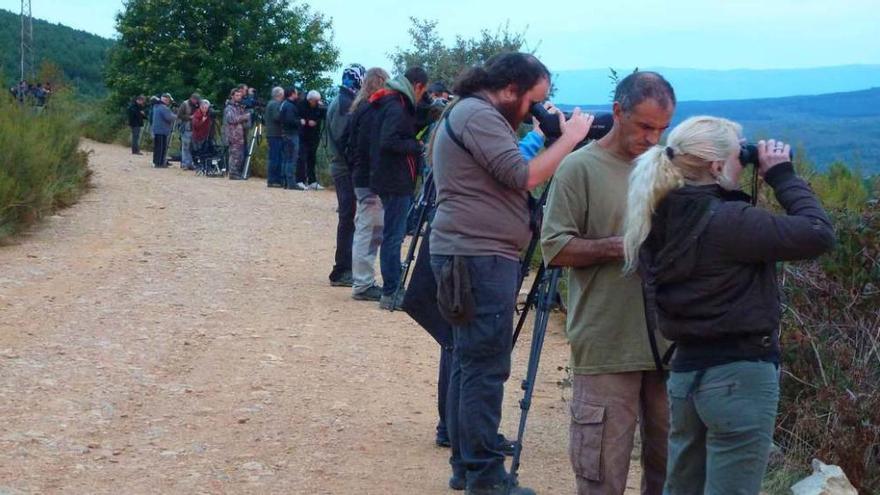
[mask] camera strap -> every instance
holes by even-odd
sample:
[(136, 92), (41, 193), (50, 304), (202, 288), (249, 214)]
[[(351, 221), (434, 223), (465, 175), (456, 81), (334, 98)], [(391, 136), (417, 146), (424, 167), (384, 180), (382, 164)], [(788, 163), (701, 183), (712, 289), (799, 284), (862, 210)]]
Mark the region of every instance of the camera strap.
[(447, 134), (450, 138), (455, 144), (469, 155), (473, 157), (472, 153), (458, 136), (453, 132), (449, 119), (448, 113), (444, 118), (444, 123)]

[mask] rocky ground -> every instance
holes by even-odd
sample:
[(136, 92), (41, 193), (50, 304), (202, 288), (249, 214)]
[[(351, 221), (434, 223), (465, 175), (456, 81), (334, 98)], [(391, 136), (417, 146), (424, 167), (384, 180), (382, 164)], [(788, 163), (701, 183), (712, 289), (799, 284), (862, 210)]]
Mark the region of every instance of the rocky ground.
[[(70, 493), (75, 494), (445, 494), (448, 451), (435, 447), (437, 345), (404, 314), (381, 311), (374, 304), (352, 301), (348, 289), (328, 286), (335, 241), (335, 194), (267, 189), (263, 180), (239, 182), (197, 177), (176, 169), (151, 169), (149, 156), (131, 156), (126, 148), (88, 142), (96, 187), (74, 207), (64, 210), (0, 250), (0, 494)], [(573, 493), (573, 478), (567, 456), (568, 417), (564, 381), (567, 349), (557, 320), (548, 333), (527, 435), (520, 480), (543, 494)], [(525, 371), (529, 340), (527, 335), (515, 352), (514, 371), (507, 393), (503, 430), (513, 437), (518, 417), (519, 382)]]

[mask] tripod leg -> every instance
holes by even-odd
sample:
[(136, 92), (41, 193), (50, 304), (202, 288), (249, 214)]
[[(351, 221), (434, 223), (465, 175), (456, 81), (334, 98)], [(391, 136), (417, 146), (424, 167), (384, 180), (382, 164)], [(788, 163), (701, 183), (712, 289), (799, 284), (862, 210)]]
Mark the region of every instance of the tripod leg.
[(546, 269), (543, 264), (539, 268), (539, 269), (527, 296), (524, 308), (521, 313), (513, 335), (512, 346), (515, 347), (522, 329), (524, 326), (531, 307), (535, 304), (535, 300), (543, 280)]
[(508, 483), (511, 488), (516, 484), (523, 445), (523, 439), (536, 381), (540, 359), (554, 297), (557, 290), (560, 273), (560, 269), (551, 269), (546, 271), (546, 275), (541, 279), (541, 289), (536, 304), (535, 320), (529, 358), (526, 375), (522, 383), (524, 394), (523, 398), (520, 402), (521, 414)]

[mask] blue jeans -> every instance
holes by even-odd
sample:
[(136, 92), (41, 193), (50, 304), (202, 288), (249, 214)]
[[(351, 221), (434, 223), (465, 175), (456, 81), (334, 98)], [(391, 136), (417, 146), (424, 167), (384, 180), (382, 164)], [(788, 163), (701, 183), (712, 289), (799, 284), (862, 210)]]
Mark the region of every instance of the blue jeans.
[(142, 127), (131, 127), (131, 149), (132, 153), (140, 153), (139, 143), (140, 145), (140, 138)]
[(777, 366), (769, 362), (738, 361), (697, 371), (671, 373), (667, 383), (670, 413), (669, 450), (666, 483), (663, 493), (668, 495), (715, 494), (758, 494), (766, 468), (774, 430), (779, 396), (779, 378)]
[(267, 180), (268, 184), (284, 184), (284, 178), (282, 172), (283, 142), (282, 137), (278, 136), (269, 136), (267, 139), (269, 148), (268, 155), (268, 159)]
[(192, 129), (182, 129), (180, 133), (181, 145), (181, 168), (193, 168), (193, 160), (191, 144), (192, 144)]
[(283, 146), (282, 149), (282, 167), (283, 182), (286, 187), (290, 188), (296, 183), (294, 174), (295, 172), (295, 167), (299, 152), (299, 135), (286, 135), (282, 137)]
[[(514, 308), (520, 268), (519, 261), (497, 256), (466, 257), (475, 305), (475, 319), (463, 326), (453, 326), (454, 344), (449, 388), (446, 400), (446, 421), (452, 449), (450, 461), (454, 475), (466, 477), (468, 489), (491, 487), (505, 482), (507, 474), (504, 465), (504, 454), (499, 450), (498, 431), (501, 418), (504, 384), (510, 375)], [(451, 256), (431, 255), (431, 262), (435, 277), (439, 279), (443, 265), (451, 260)]]
[(380, 268), (383, 279), (383, 295), (391, 297), (396, 292), (401, 280), (401, 262), (400, 255), (402, 243), (406, 232), (406, 218), (413, 199), (408, 195), (394, 195), (384, 194), (380, 196), (384, 214), (384, 222), (382, 242), (380, 250)]

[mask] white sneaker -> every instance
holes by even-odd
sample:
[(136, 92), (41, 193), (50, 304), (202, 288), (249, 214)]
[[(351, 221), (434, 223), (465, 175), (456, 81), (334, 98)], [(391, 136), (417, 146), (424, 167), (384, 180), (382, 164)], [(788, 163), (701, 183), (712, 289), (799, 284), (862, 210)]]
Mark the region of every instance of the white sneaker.
[(303, 182), (299, 182), (296, 184), (296, 188), (299, 190), (307, 190), (310, 188)]
[(309, 189), (321, 191), (326, 189), (317, 182), (314, 182), (308, 185)]

